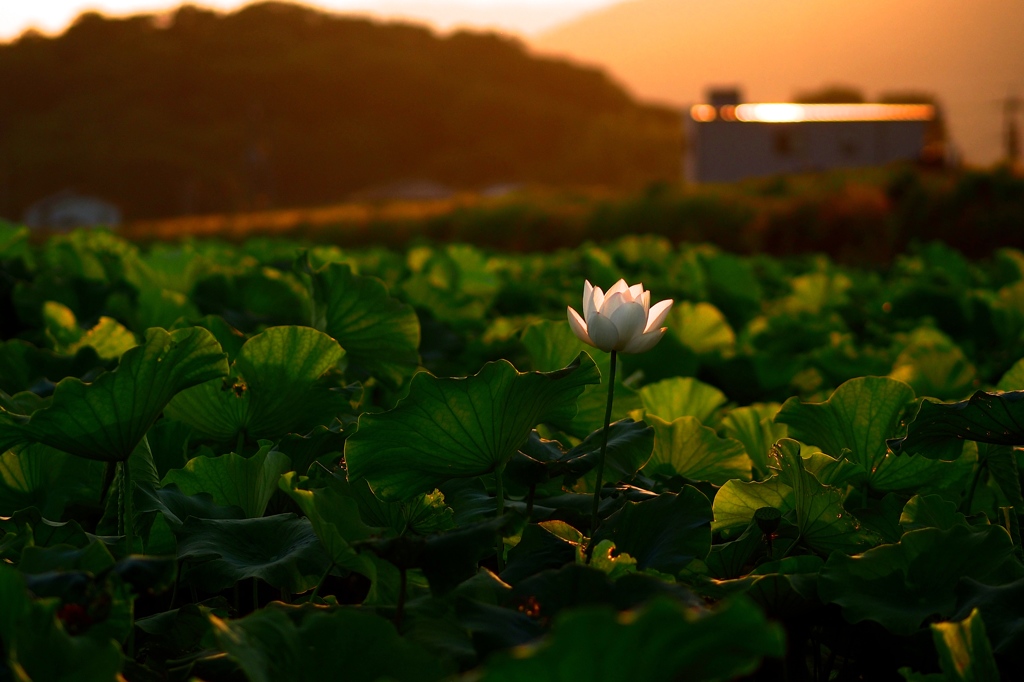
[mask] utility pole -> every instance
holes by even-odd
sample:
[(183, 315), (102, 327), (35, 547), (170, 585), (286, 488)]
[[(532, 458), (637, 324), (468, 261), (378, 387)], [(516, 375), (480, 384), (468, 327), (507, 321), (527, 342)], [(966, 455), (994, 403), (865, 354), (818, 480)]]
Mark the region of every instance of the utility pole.
[(1024, 101), (1016, 95), (1008, 95), (1002, 102), (1003, 106), (1004, 140), (1005, 161), (1011, 167), (1015, 168), (1020, 166), (1021, 150), (1021, 135), (1017, 120), (1017, 115)]

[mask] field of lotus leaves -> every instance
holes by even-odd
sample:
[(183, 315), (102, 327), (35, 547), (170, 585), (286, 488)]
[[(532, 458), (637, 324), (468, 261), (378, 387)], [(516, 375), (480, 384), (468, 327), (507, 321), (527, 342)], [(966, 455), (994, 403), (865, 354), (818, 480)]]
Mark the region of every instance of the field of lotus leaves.
[[(254, 239), (232, 246), (206, 241), (141, 248), (105, 231), (78, 231), (34, 243), (25, 229), (0, 225), (0, 658), (0, 681), (301, 680), (788, 680), (990, 681), (1024, 679), (1024, 552), (1021, 545), (1024, 385), (1024, 253), (1007, 248), (974, 262), (935, 242), (873, 270), (840, 266), (823, 257), (739, 257), (712, 247), (637, 236), (545, 254), (509, 254), (458, 244), (421, 243), (400, 251)], [(619, 354), (606, 450), (604, 441), (611, 354), (583, 342), (565, 312), (580, 307), (585, 281), (607, 288), (619, 279), (642, 284), (654, 301), (674, 299), (661, 340), (647, 352)]]

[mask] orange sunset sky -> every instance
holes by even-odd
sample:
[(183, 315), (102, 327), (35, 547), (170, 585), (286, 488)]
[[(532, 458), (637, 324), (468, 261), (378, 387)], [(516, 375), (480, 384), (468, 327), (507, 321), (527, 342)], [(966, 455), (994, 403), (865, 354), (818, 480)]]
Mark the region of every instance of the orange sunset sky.
[[(386, 18), (399, 18), (423, 21), (443, 29), (459, 26), (492, 28), (525, 35), (535, 34), (570, 20), (590, 10), (614, 4), (618, 0), (319, 0), (302, 4), (340, 12), (368, 13)], [(180, 0), (1, 0), (0, 5), (0, 39), (10, 39), (31, 26), (47, 34), (59, 31), (83, 11), (93, 10), (108, 14), (129, 14), (161, 11), (182, 4)], [(194, 4), (210, 8), (229, 10), (248, 4), (243, 0), (197, 0)]]
[[(799, 93), (834, 84), (858, 87), (869, 100), (890, 93), (923, 93), (937, 97), (946, 112), (953, 141), (967, 162), (986, 165), (1001, 159), (1004, 133), (1003, 101), (1010, 96), (1024, 97), (1024, 9), (1020, 0), (765, 0), (322, 0), (306, 4), (334, 11), (428, 23), (441, 31), (461, 27), (495, 30), (517, 36), (537, 51), (600, 66), (637, 97), (683, 107), (700, 100), (709, 85), (739, 85), (750, 101), (784, 101)], [(11, 40), (30, 27), (48, 34), (59, 32), (80, 13), (89, 9), (117, 15), (164, 11), (181, 3), (165, 0), (0, 0), (0, 40)], [(237, 0), (207, 0), (193, 4), (226, 11), (246, 4)]]

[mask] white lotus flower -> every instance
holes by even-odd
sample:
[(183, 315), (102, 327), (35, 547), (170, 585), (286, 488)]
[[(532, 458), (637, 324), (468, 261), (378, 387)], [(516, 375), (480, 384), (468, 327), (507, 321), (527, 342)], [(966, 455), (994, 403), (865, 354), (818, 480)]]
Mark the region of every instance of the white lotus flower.
[(583, 297), (583, 318), (572, 307), (568, 307), (568, 320), (573, 331), (579, 339), (590, 345), (607, 352), (642, 353), (654, 347), (668, 328), (660, 327), (674, 303), (671, 299), (662, 301), (650, 307), (650, 292), (644, 290), (642, 284), (630, 286), (621, 278), (605, 294), (600, 287), (593, 287), (589, 281), (585, 281)]

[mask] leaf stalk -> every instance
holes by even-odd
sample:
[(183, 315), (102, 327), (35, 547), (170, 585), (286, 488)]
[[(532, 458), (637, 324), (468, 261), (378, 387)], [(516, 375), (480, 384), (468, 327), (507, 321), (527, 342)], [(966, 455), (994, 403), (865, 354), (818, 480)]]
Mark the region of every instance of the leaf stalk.
[[(497, 508), (496, 513), (499, 518), (504, 515), (504, 500), (503, 471), (504, 467), (496, 467), (495, 472), (496, 504)], [(499, 575), (504, 570), (504, 543), (502, 533), (499, 531), (497, 535), (497, 567)]]
[(987, 465), (987, 460), (980, 460), (977, 465), (969, 489), (968, 494), (964, 503), (963, 513), (969, 515), (970, 515), (976, 490), (980, 480)]
[(130, 461), (124, 460), (117, 463), (121, 474), (120, 479), (118, 507), (119, 519), (119, 531), (124, 535), (127, 548), (127, 554), (132, 554), (134, 547), (134, 519), (132, 479)]
[[(610, 353), (610, 367), (608, 383), (608, 394), (604, 424), (602, 443), (596, 470), (596, 479), (590, 526), (590, 533), (593, 534), (598, 524), (598, 516), (606, 455), (612, 412), (614, 393), (617, 353), (613, 349)], [(587, 558), (589, 562), (592, 551), (588, 545)]]

